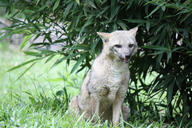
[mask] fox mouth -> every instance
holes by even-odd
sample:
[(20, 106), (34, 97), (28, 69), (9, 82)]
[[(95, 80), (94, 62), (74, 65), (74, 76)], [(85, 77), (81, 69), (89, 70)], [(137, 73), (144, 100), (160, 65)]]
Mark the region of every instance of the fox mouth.
[(130, 57), (125, 58), (121, 58), (120, 56), (120, 60), (124, 63), (129, 63)]

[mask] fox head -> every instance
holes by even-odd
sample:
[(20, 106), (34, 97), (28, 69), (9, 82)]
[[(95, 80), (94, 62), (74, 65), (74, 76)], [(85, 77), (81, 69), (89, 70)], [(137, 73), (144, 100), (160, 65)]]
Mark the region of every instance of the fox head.
[(123, 62), (124, 63), (129, 63), (131, 57), (136, 53), (138, 46), (135, 37), (138, 29), (137, 27), (129, 30), (127, 30), (115, 31), (111, 33), (109, 33), (97, 32), (97, 33), (101, 38), (103, 41), (104, 45), (103, 50), (104, 54), (106, 54), (111, 57), (113, 57), (113, 58)]

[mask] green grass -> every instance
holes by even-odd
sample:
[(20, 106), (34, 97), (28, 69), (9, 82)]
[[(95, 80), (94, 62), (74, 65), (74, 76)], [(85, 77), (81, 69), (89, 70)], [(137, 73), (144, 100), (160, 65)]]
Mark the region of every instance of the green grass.
[[(82, 116), (72, 116), (67, 110), (68, 101), (72, 96), (77, 95), (85, 73), (85, 70), (77, 74), (70, 74), (71, 67), (66, 66), (64, 62), (59, 65), (52, 68), (51, 67), (56, 60), (59, 56), (54, 57), (56, 58), (51, 62), (45, 65), (44, 60), (40, 61), (30, 70), (24, 74), (21, 78), (17, 80), (17, 79), (25, 70), (29, 65), (15, 70), (7, 73), (8, 69), (9, 69), (25, 61), (32, 59), (30, 56), (26, 56), (15, 47), (11, 46), (8, 49), (8, 45), (2, 44), (0, 42), (0, 127), (7, 128), (13, 128), (17, 127), (24, 128), (50, 128), (48, 127), (57, 128), (93, 128), (106, 128), (110, 125), (107, 122), (103, 123), (99, 122), (95, 124), (92, 124), (91, 121), (86, 121), (82, 119)], [(134, 117), (129, 117), (130, 122), (125, 122), (121, 121), (122, 124), (121, 127), (136, 128), (150, 128), (155, 127), (160, 128), (164, 126), (169, 127), (174, 127), (170, 125), (164, 125), (161, 121), (157, 122), (149, 121), (150, 119), (141, 120)], [(64, 92), (66, 88), (67, 92)]]

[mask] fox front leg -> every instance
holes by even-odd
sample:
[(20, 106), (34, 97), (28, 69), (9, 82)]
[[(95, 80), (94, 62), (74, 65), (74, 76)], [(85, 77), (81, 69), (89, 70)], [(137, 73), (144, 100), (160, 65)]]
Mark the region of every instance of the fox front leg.
[(119, 124), (120, 116), (121, 108), (123, 101), (122, 101), (118, 99), (117, 98), (113, 104), (113, 118), (112, 116), (113, 123), (114, 127), (115, 126)]
[(100, 109), (100, 103), (98, 99), (96, 102), (95, 114), (98, 116), (99, 116), (99, 110), (100, 112), (99, 107)]
[(93, 118), (93, 122), (97, 122), (99, 120), (99, 116), (100, 106), (100, 102), (99, 101), (95, 101), (95, 103), (94, 110), (92, 114)]

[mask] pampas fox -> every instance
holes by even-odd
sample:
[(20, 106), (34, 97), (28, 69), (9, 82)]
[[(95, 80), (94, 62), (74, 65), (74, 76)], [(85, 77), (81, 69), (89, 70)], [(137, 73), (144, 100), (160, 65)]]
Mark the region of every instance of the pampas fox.
[(92, 66), (90, 70), (87, 74), (83, 82), (80, 93), (77, 97), (72, 98), (69, 108), (74, 110), (80, 114), (84, 112), (85, 114), (85, 118), (91, 118), (95, 114), (100, 116), (102, 120), (108, 120), (113, 122), (113, 125), (118, 125), (120, 118), (120, 113), (122, 110), (124, 120), (127, 120), (127, 116), (129, 112), (128, 106), (123, 102), (127, 92), (130, 75), (129, 69), (128, 67), (131, 57), (136, 53), (137, 49), (137, 43), (135, 38), (138, 28), (134, 28), (127, 31), (124, 30), (120, 31), (115, 31), (111, 33), (106, 33), (100, 32), (96, 33), (102, 38), (103, 42), (103, 49), (101, 53), (94, 61)]

